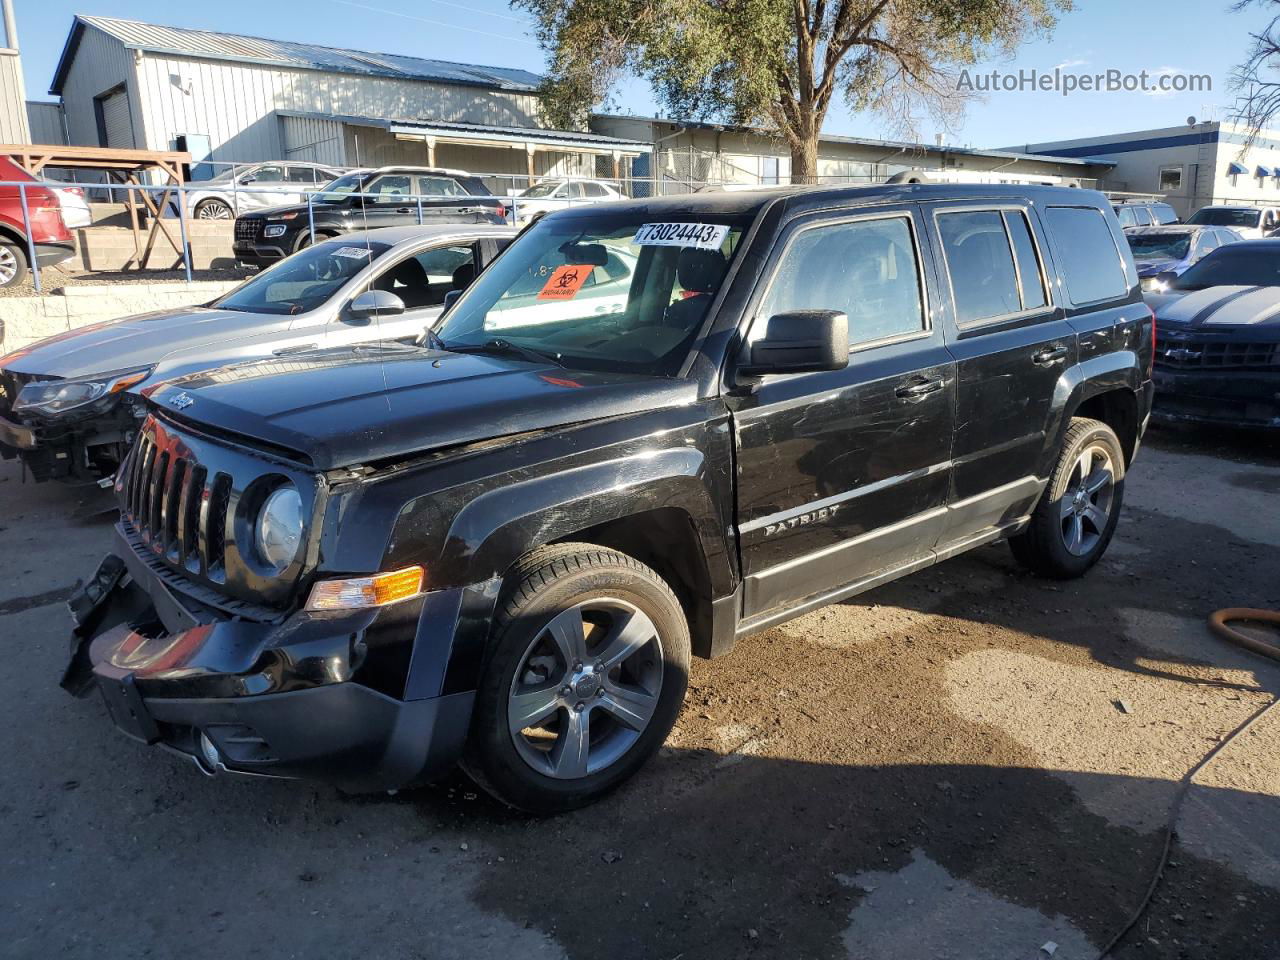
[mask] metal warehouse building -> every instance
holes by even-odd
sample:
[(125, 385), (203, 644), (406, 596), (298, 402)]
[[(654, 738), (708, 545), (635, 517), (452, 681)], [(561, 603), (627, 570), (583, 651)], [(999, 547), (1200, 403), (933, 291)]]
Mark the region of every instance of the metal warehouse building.
[(1115, 166), (1102, 180), (1105, 190), (1163, 194), (1184, 219), (1204, 205), (1230, 203), (1280, 206), (1280, 132), (1264, 131), (1250, 143), (1245, 128), (1224, 122), (1202, 122), (1189, 125), (1114, 134), (1091, 138), (1022, 145), (1011, 148), (1029, 153), (1107, 161)]
[(196, 161), (248, 162), (293, 158), (341, 166), (417, 163), (528, 176), (559, 174), (612, 176), (650, 145), (583, 131), (549, 130), (542, 124), (536, 90), (541, 78), (526, 71), (341, 49), (90, 16), (76, 16), (49, 91), (61, 100), (69, 144), (188, 150)]

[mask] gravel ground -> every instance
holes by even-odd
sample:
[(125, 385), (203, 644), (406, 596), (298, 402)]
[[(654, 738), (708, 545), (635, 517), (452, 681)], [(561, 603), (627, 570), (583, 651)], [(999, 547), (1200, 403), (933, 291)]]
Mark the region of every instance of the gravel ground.
[[(1090, 960), (1140, 903), (1161, 853), (1168, 810), (1190, 769), (1280, 691), (1280, 667), (1215, 641), (1202, 625), (1210, 610), (1229, 605), (1280, 607), (1280, 448), (1257, 439), (1157, 432), (1129, 477), (1119, 536), (1102, 564), (1085, 580), (1059, 585), (1027, 576), (997, 544), (744, 641), (728, 658), (694, 664), (689, 700), (665, 749), (636, 780), (597, 807), (545, 822), (509, 815), (461, 778), (394, 796), (351, 798), (314, 785), (201, 777), (190, 764), (115, 735), (98, 700), (71, 701), (56, 687), (69, 621), (60, 601), (94, 567), (108, 536), (97, 493), (22, 484), (12, 464), (0, 465), (1, 632), (12, 654), (0, 678), (0, 768), (5, 771), (0, 803), (0, 956), (482, 958), (850, 958), (854, 960)], [(1268, 960), (1280, 954), (1280, 712), (1274, 711), (1196, 780), (1182, 808), (1168, 870), (1149, 911), (1114, 955), (1125, 959)]]
[[(139, 284), (169, 281), (186, 281), (185, 270), (150, 270), (144, 271), (65, 273), (55, 267), (41, 271), (42, 294), (46, 295), (56, 293), (69, 286), (105, 284)], [(252, 274), (253, 270), (246, 268), (193, 270), (192, 279), (198, 281), (224, 281), (241, 280)], [(0, 287), (0, 297), (25, 297), (37, 295), (29, 273), (23, 282), (7, 287)]]

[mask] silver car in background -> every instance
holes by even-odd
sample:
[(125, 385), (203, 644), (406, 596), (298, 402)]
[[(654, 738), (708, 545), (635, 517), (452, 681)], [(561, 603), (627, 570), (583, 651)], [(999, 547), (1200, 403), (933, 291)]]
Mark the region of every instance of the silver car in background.
[(187, 215), (196, 219), (213, 220), (229, 220), (243, 212), (282, 205), (304, 202), (307, 195), (316, 191), (339, 176), (341, 171), (335, 168), (311, 163), (286, 161), (241, 165), (229, 168), (210, 179), (189, 184), (192, 189), (186, 193)]
[(75, 329), (0, 357), (0, 456), (21, 458), (36, 480), (90, 481), (113, 474), (127, 449), (145, 412), (140, 392), (163, 380), (232, 363), (387, 340), (417, 340), (442, 312), (449, 292), (462, 290), (517, 234), (515, 227), (479, 224), (395, 227), (343, 235), (313, 245), (256, 275), (210, 304), (144, 314)]

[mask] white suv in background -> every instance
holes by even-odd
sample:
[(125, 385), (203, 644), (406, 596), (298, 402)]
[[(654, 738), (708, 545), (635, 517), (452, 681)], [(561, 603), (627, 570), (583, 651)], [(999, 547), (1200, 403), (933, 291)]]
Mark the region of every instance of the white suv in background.
[(514, 196), (513, 201), (516, 223), (522, 223), (539, 214), (578, 205), (625, 199), (624, 195), (612, 184), (604, 181), (572, 178), (545, 179)]
[(187, 191), (187, 215), (198, 219), (229, 220), (243, 212), (275, 206), (304, 202), (306, 197), (339, 176), (340, 171), (334, 168), (310, 163), (286, 161), (260, 163), (229, 168), (211, 179), (190, 184), (194, 189)]
[(1280, 225), (1280, 208), (1269, 206), (1242, 205), (1213, 205), (1200, 208), (1186, 222), (1190, 225), (1225, 227), (1232, 229), (1244, 239), (1259, 239), (1267, 236)]

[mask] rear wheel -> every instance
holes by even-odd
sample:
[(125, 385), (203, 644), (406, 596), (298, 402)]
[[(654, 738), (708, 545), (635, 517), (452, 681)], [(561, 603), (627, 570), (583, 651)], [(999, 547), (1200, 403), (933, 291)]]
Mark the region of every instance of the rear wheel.
[(508, 805), (539, 815), (569, 810), (593, 802), (634, 774), (665, 740), (675, 721), (687, 687), (690, 641), (682, 607), (666, 583), (653, 570), (624, 554), (587, 544), (567, 544), (536, 550), (517, 565), (508, 577), (479, 691), (463, 768), (486, 790)]
[(1016, 559), (1037, 574), (1058, 579), (1069, 579), (1082, 576), (1102, 557), (1114, 534), (1123, 497), (1124, 457), (1118, 438), (1109, 426), (1097, 420), (1076, 418), (1068, 429), (1058, 461), (1027, 529), (1008, 541)]
[(337, 235), (333, 233), (316, 230), (314, 236), (314, 242), (309, 228), (302, 230), (294, 244), (294, 252), (304, 249), (310, 246), (314, 243), (318, 243)]
[(18, 284), (25, 278), (27, 270), (27, 260), (25, 252), (21, 247), (15, 244), (6, 242), (0, 242), (0, 287), (8, 287)]

